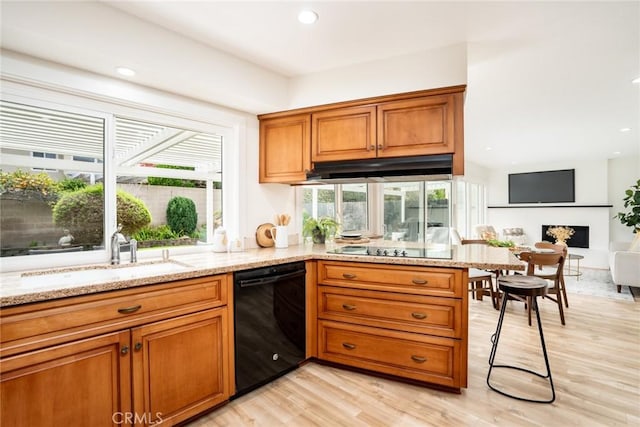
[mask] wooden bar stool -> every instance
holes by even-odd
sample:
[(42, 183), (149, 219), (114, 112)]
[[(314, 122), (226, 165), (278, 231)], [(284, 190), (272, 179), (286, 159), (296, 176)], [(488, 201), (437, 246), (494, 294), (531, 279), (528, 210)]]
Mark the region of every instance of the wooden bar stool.
[[(537, 301), (537, 297), (542, 297), (546, 294), (547, 284), (545, 280), (541, 278), (533, 276), (501, 276), (498, 281), (498, 287), (504, 294), (496, 330), (490, 339), (493, 343), (489, 359), (489, 369), (486, 382), (489, 388), (501, 394), (518, 400), (539, 403), (552, 403), (555, 399), (555, 391), (552, 379)], [(532, 370), (521, 367), (509, 365), (498, 365), (494, 363), (506, 308), (507, 303), (510, 295), (519, 297), (528, 300), (536, 314), (540, 340), (546, 368), (546, 374), (537, 373)], [(529, 373), (541, 378), (549, 380), (552, 395), (549, 400), (537, 400), (515, 395), (498, 389), (490, 383), (490, 379), (493, 368), (500, 368), (511, 369)]]

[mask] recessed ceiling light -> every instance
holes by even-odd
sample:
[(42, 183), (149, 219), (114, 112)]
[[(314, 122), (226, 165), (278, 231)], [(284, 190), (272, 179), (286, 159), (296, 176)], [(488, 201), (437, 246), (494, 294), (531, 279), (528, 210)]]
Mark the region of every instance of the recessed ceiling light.
[(621, 127), (620, 132), (627, 132), (631, 131), (631, 128), (627, 127), (623, 128), (622, 129)]
[(640, 77), (638, 77), (634, 79), (633, 78), (632, 83), (640, 83)]
[(125, 67), (117, 67), (116, 70), (117, 73), (121, 75), (130, 77), (135, 75), (136, 73), (135, 71), (129, 68)]
[(309, 10), (304, 10), (300, 12), (298, 16), (298, 20), (302, 23), (307, 24), (312, 24), (316, 22), (318, 18), (318, 14), (316, 12)]
[(613, 155), (619, 155), (622, 153), (620, 151), (617, 151), (613, 152)]
[(491, 151), (492, 149), (492, 147), (486, 147), (485, 150), (487, 151)]

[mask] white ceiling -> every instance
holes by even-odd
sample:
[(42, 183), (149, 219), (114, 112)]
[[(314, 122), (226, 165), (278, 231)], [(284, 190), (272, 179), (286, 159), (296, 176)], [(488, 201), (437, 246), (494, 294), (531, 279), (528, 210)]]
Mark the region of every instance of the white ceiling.
[[(29, 8), (5, 8), (12, 3), (3, 1), (3, 17), (2, 44), (3, 48), (112, 76), (113, 67), (132, 61), (124, 53), (128, 44), (144, 42), (144, 57), (162, 60), (168, 65), (134, 77), (133, 82), (224, 105), (214, 90), (194, 90), (187, 80), (176, 76), (176, 66), (187, 68), (198, 59), (174, 50), (170, 56), (165, 42), (156, 42), (147, 32), (148, 24), (157, 25), (208, 50), (225, 52), (285, 78), (294, 78), (371, 61), (412, 54), (462, 43), (467, 47), (467, 95), (465, 107), (465, 150), (467, 159), (482, 165), (511, 167), (528, 163), (561, 162), (568, 158), (601, 159), (640, 154), (640, 85), (630, 81), (640, 75), (640, 1), (619, 2), (431, 2), (313, 1), (279, 2), (160, 1), (106, 2), (109, 12), (93, 17), (94, 22), (76, 22), (69, 13), (56, 15), (49, 10), (36, 19), (35, 8), (45, 7), (33, 2)], [(118, 23), (133, 17), (140, 23), (139, 40), (128, 40), (118, 32)], [(304, 26), (295, 19), (302, 6), (309, 6), (321, 16), (314, 26)], [(266, 113), (247, 100), (245, 112)], [(203, 69), (200, 78), (212, 80), (210, 70)], [(107, 34), (99, 32), (106, 24), (112, 30)], [(74, 3), (74, 10), (83, 8), (81, 3)], [(189, 69), (192, 78), (199, 70)], [(633, 128), (628, 132), (619, 132), (624, 127)]]

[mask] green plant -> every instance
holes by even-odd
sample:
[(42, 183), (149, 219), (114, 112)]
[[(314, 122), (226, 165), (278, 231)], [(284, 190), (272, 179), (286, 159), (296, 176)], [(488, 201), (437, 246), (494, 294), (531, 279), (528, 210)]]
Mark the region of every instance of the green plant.
[(190, 235), (196, 230), (197, 224), (197, 213), (195, 203), (191, 199), (179, 196), (175, 196), (168, 203), (166, 212), (167, 222), (171, 230), (176, 233), (182, 235)]
[(309, 216), (306, 216), (303, 220), (303, 236), (307, 237), (311, 236), (314, 243), (324, 243), (327, 236), (334, 234), (338, 230), (339, 224), (335, 219), (328, 217), (321, 217), (317, 219)]
[(513, 241), (509, 240), (505, 240), (503, 241), (495, 239), (490, 239), (486, 241), (489, 246), (498, 247), (506, 247), (510, 248), (515, 247), (515, 243)]
[(63, 192), (76, 191), (86, 187), (87, 183), (81, 179), (77, 178), (66, 178), (59, 182), (58, 181), (57, 187), (59, 191)]
[(34, 198), (40, 199), (53, 204), (58, 199), (58, 187), (56, 182), (46, 172), (40, 172), (35, 174), (18, 169), (13, 172), (6, 172), (0, 171), (0, 194), (8, 194), (21, 199)]
[(140, 242), (142, 241), (157, 240), (168, 240), (177, 239), (181, 237), (170, 229), (168, 225), (159, 225), (157, 226), (147, 226), (143, 227), (132, 235), (131, 237), (135, 239)]
[(625, 208), (631, 208), (630, 212), (620, 212), (613, 218), (618, 218), (622, 224), (633, 228), (633, 232), (636, 233), (640, 232), (640, 178), (635, 184), (625, 191), (625, 196), (623, 199)]
[[(190, 187), (192, 188), (197, 186), (201, 187), (205, 184), (201, 181), (192, 180), (186, 179), (170, 178), (160, 177), (153, 177), (151, 176), (146, 179), (149, 185), (163, 186), (184, 187)], [(159, 164), (154, 166), (156, 168), (165, 169), (188, 170), (195, 170), (195, 167), (180, 166), (161, 164)]]
[[(102, 184), (96, 184), (76, 191), (63, 194), (53, 208), (53, 220), (57, 226), (71, 230), (76, 242), (87, 245), (96, 245), (102, 243), (103, 233), (103, 223), (104, 201)], [(117, 222), (123, 226), (122, 233), (126, 235), (132, 235), (138, 230), (151, 222), (151, 216), (143, 201), (122, 190), (117, 190), (116, 196), (117, 208)]]

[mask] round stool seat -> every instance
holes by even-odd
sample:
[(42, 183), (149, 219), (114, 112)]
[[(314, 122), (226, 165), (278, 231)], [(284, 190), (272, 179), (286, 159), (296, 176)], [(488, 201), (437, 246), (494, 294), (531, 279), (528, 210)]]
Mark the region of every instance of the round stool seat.
[(544, 296), (547, 292), (547, 281), (541, 278), (533, 276), (515, 276), (503, 276), (499, 278), (498, 283), (499, 290), (509, 294), (529, 297)]

